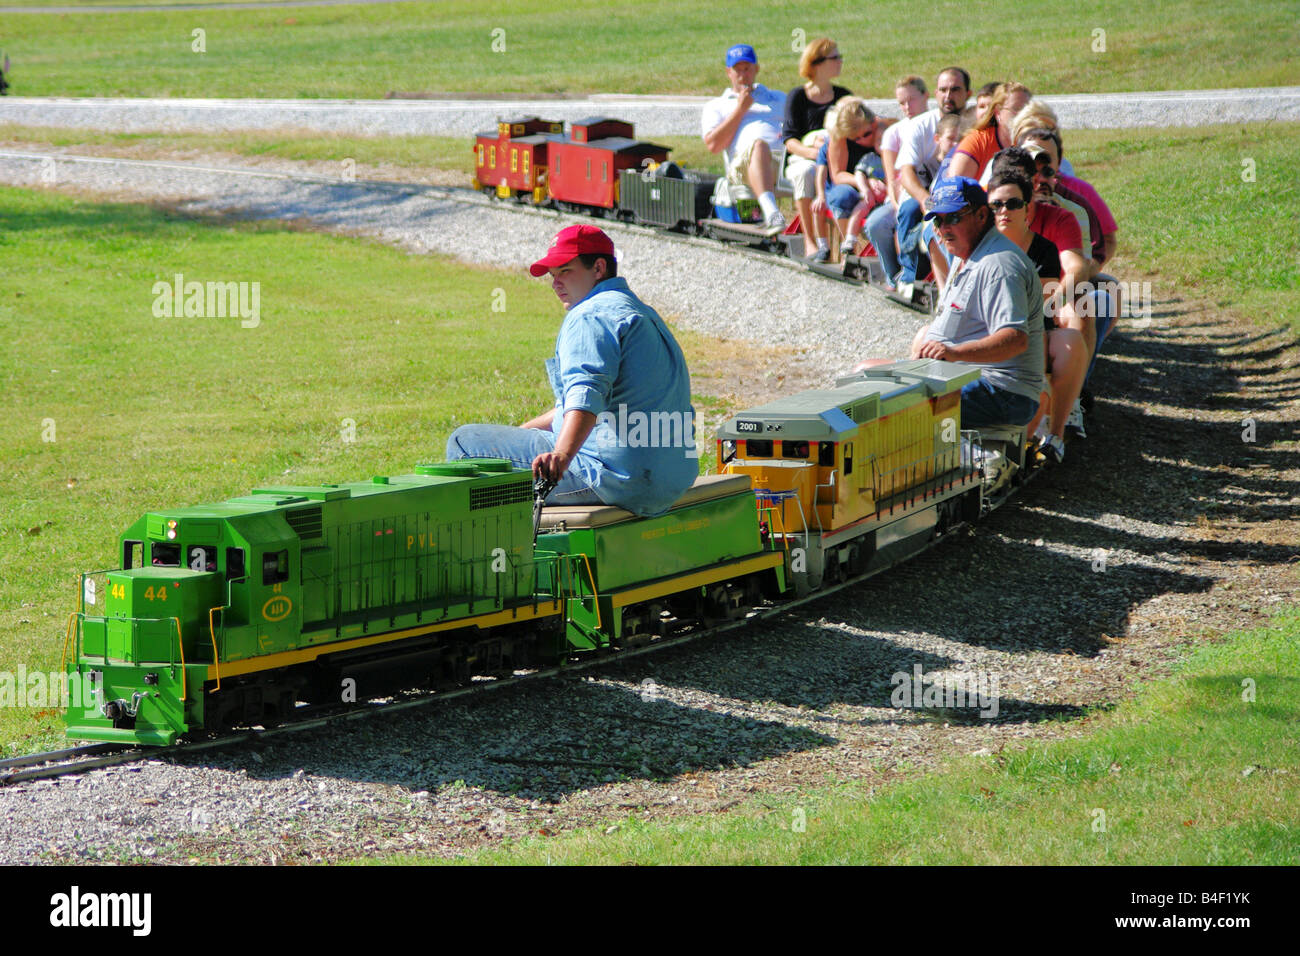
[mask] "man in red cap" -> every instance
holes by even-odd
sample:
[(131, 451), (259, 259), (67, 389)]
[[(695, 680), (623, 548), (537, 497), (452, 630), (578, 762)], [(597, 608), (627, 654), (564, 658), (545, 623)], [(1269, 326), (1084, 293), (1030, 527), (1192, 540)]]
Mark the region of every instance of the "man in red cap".
[(447, 460), (471, 457), (504, 458), (558, 483), (548, 499), (549, 504), (611, 504), (642, 515), (663, 514), (699, 475), (688, 372), (680, 347), (658, 314), (632, 294), (625, 280), (618, 276), (612, 240), (601, 230), (591, 225), (574, 225), (559, 231), (546, 255), (529, 268), (534, 278), (550, 273), (553, 290), (568, 310), (557, 337), (555, 356), (545, 363), (556, 400), (554, 407), (521, 426), (469, 425), (458, 428), (447, 442)]

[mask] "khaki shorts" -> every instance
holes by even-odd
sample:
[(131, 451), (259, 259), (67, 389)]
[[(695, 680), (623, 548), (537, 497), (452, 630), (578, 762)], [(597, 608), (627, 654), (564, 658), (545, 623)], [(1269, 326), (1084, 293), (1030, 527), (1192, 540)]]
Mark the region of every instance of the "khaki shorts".
[(816, 172), (817, 166), (815, 161), (798, 156), (790, 155), (787, 162), (786, 175), (792, 186), (794, 199), (816, 199)]
[[(733, 156), (727, 170), (728, 181), (737, 185), (749, 185), (746, 176), (753, 150), (760, 139), (754, 138), (749, 144), (745, 151), (739, 155)], [(772, 173), (774, 182), (780, 176), (776, 158), (772, 157), (771, 165)]]

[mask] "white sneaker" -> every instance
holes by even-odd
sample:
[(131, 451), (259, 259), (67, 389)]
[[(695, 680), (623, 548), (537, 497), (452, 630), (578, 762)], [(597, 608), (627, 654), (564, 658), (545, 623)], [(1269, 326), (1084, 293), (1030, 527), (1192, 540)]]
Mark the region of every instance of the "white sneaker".
[(845, 256), (853, 254), (857, 247), (857, 238), (847, 238), (841, 245), (840, 250), (841, 256)]
[(787, 221), (781, 212), (777, 210), (767, 217), (764, 224), (766, 230), (776, 233), (784, 231), (787, 227)]
[(1036, 428), (1034, 435), (1035, 439), (1041, 444), (1045, 442), (1050, 438), (1052, 434), (1049, 423), (1049, 415), (1044, 415)]
[(1080, 402), (1076, 399), (1066, 423), (1066, 428), (1075, 432), (1079, 438), (1086, 438), (1086, 432), (1084, 426), (1083, 412)]

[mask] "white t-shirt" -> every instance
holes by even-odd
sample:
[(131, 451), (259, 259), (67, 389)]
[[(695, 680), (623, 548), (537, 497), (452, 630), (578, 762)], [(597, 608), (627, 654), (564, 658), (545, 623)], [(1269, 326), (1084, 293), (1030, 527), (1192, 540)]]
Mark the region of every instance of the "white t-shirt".
[(936, 108), (926, 111), (900, 124), (900, 147), (895, 163), (896, 169), (909, 164), (915, 168), (927, 168), (932, 177), (937, 171), (942, 158), (935, 155), (935, 132), (940, 115), (940, 110)]
[(901, 129), (908, 121), (904, 120), (892, 124), (886, 129), (881, 140), (881, 150), (884, 151), (888, 150), (897, 153), (900, 147), (900, 137)]
[[(776, 153), (784, 149), (781, 133), (784, 116), (786, 93), (772, 90), (760, 84), (755, 84), (752, 103), (727, 148), (730, 156), (736, 156), (744, 152), (754, 139), (765, 139)], [(722, 95), (710, 101), (705, 105), (702, 116), (702, 134), (706, 135), (726, 120), (734, 110), (739, 95), (729, 87)]]

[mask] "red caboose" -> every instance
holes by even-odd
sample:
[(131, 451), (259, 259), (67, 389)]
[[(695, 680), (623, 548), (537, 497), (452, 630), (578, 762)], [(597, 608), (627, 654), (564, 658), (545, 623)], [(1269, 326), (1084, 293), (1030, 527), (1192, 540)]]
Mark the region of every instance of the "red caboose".
[(624, 169), (642, 169), (667, 160), (669, 148), (635, 140), (633, 124), (614, 119), (594, 117), (571, 124), (571, 136), (550, 144), (549, 194), (555, 199), (562, 202), (608, 209), (615, 207), (619, 199), (619, 172)]
[(501, 198), (526, 196), (539, 203), (545, 199), (548, 167), (548, 146), (562, 139), (563, 126), (561, 122), (545, 120), (533, 116), (499, 121), (496, 132), (484, 132), (476, 134), (475, 153), (475, 188), (495, 192)]

